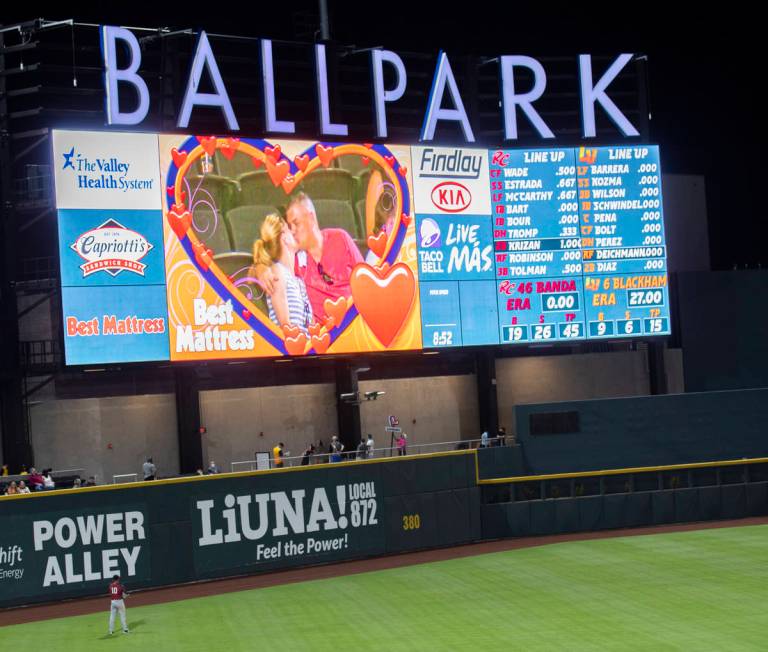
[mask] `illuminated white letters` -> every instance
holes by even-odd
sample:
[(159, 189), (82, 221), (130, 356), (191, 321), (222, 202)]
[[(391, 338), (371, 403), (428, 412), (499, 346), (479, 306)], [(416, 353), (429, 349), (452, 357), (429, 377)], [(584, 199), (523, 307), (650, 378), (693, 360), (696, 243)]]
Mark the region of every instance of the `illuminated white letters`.
[[(137, 73), (141, 63), (141, 53), (139, 44), (136, 38), (128, 29), (112, 26), (102, 26), (101, 31), (101, 47), (104, 64), (104, 74), (106, 94), (107, 124), (134, 125), (141, 123), (147, 116), (149, 109), (149, 91), (146, 83)], [(133, 112), (120, 112), (119, 91), (119, 81), (133, 86), (138, 96), (138, 106)], [(118, 39), (127, 45), (130, 52), (130, 62), (127, 68), (119, 69), (117, 63), (117, 43)]]
[[(447, 55), (441, 51), (438, 57), (438, 61), (428, 102), (427, 110), (420, 137), (421, 141), (433, 141), (436, 125), (439, 120), (455, 121), (460, 123), (466, 142), (474, 142), (475, 138), (466, 113)], [(442, 99), (447, 87), (455, 108), (451, 109), (442, 107)]]
[[(546, 87), (546, 73), (541, 63), (531, 57), (523, 56), (501, 56), (500, 61), (505, 137), (506, 141), (518, 139), (517, 116), (516, 108), (520, 107), (538, 133), (543, 138), (555, 138), (554, 134), (531, 104), (542, 96)], [(534, 84), (532, 89), (526, 93), (515, 94), (514, 71), (515, 66), (526, 67), (534, 73)]]
[(316, 75), (318, 98), (318, 102), (320, 113), (320, 127), (322, 135), (344, 136), (348, 136), (348, 125), (341, 123), (331, 123), (330, 114), (325, 44), (316, 44), (315, 49), (316, 71)]
[[(406, 89), (407, 78), (404, 64), (401, 58), (393, 51), (374, 49), (372, 53), (373, 88), (376, 120), (376, 136), (384, 139), (388, 136), (385, 103), (393, 102), (401, 98)], [(385, 62), (391, 64), (396, 72), (397, 82), (394, 89), (384, 89), (384, 75), (383, 66)]]
[[(200, 35), (192, 64), (180, 115), (176, 127), (183, 128), (188, 127), (192, 110), (195, 105), (220, 107), (224, 115), (228, 128), (233, 131), (240, 130), (222, 78), (208, 39), (206, 32), (202, 31)], [(208, 69), (215, 91), (214, 93), (202, 93), (198, 91), (204, 67)]]
[(289, 121), (277, 120), (276, 112), (275, 86), (271, 40), (265, 39), (261, 39), (262, 76), (264, 103), (265, 127), (266, 131), (277, 133), (284, 133), (291, 134), (295, 133), (295, 122)]
[(583, 137), (596, 137), (596, 130), (594, 104), (599, 103), (624, 136), (639, 136), (639, 133), (604, 91), (631, 59), (633, 54), (620, 54), (597, 83), (593, 86), (591, 55), (579, 55), (583, 132)]

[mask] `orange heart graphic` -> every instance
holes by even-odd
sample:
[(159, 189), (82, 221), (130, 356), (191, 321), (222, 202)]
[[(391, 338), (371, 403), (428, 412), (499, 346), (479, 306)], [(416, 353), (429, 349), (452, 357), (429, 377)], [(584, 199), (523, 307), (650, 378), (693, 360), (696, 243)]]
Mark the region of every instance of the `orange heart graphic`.
[(244, 320), (247, 321), (249, 318), (250, 320), (251, 315), (250, 311), (246, 309), (241, 310), (241, 314)]
[(309, 155), (305, 154), (301, 156), (294, 156), (294, 162), (300, 171), (305, 171), (309, 163)]
[(317, 354), (322, 354), (326, 352), (330, 345), (330, 336), (327, 332), (320, 335), (313, 335), (311, 339), (312, 345)]
[(340, 325), (347, 311), (347, 303), (345, 297), (339, 297), (334, 301), (328, 298), (325, 299), (323, 305), (326, 315), (330, 316), (334, 321), (336, 325)]
[(412, 220), (412, 216), (409, 215), (405, 213), (401, 213), (401, 221), (406, 227), (406, 228), (411, 225)]
[(386, 347), (390, 345), (402, 328), (414, 302), (416, 287), (415, 278), (410, 268), (405, 263), (397, 263), (384, 273), (367, 264), (361, 262), (353, 269), (350, 281), (353, 300), (361, 316), (378, 340)]
[(275, 164), (268, 158), (266, 162), (266, 167), (271, 180), (276, 187), (280, 185), (283, 180), (289, 173), (289, 161), (283, 160)]
[(251, 156), (251, 160), (255, 168), (258, 169), (260, 168), (263, 162), (261, 158), (255, 156)]
[(394, 166), (394, 160), (395, 162), (394, 156), (390, 156), (392, 155), (388, 156), (384, 156), (384, 158), (391, 168), (392, 167)]
[[(171, 186), (167, 186), (167, 192), (170, 197), (173, 198), (175, 197), (176, 193), (175, 187)], [(186, 199), (186, 192), (185, 190), (181, 190), (179, 194), (179, 197), (183, 203)]]
[(407, 171), (408, 171), (407, 167), (403, 166), (400, 166), (398, 169), (399, 174), (404, 177), (407, 175)]
[(370, 158), (368, 157), (363, 156), (362, 158), (361, 156), (361, 160), (364, 165), (368, 166), (370, 162)]
[(172, 148), (171, 153), (173, 161), (177, 168), (181, 168), (186, 160), (188, 155), (186, 151), (179, 151), (175, 148)]
[(231, 137), (226, 140), (225, 144), (220, 147), (222, 154), (227, 160), (231, 160), (234, 156), (238, 149), (239, 138), (233, 138)]
[(321, 161), (322, 165), (325, 167), (329, 166), (334, 156), (334, 151), (333, 147), (326, 147), (318, 143), (315, 148), (318, 157)]
[(373, 145), (372, 143), (364, 143), (364, 146), (369, 149), (372, 149)]
[(188, 211), (186, 209), (183, 204), (179, 207), (175, 203), (167, 214), (167, 219), (170, 226), (179, 239), (183, 238), (191, 226), (192, 220), (192, 214)]
[(299, 179), (292, 175), (286, 175), (281, 185), (284, 190), (286, 194), (290, 194), (293, 189), (298, 183)]
[(208, 271), (209, 268), (212, 261), (213, 251), (205, 246), (204, 242), (198, 242), (192, 245), (193, 247), (195, 258), (198, 264), (204, 271)]
[(307, 336), (303, 333), (300, 332), (297, 336), (286, 338), (285, 343), (286, 349), (289, 355), (301, 355), (305, 352), (307, 341)]
[(280, 158), (281, 154), (281, 147), (278, 143), (277, 145), (270, 147), (265, 147), (264, 151), (266, 155), (273, 163), (277, 163)]
[(323, 325), (317, 322), (312, 324), (308, 327), (308, 331), (310, 335), (317, 335), (321, 332)]
[(216, 150), (217, 140), (215, 136), (209, 136), (205, 137), (197, 136), (197, 140), (199, 141), (202, 148), (209, 156), (213, 156)]
[(323, 323), (325, 327), (328, 331), (332, 330), (333, 328), (336, 324), (334, 317), (330, 316), (326, 316), (324, 320), (323, 319)]
[(286, 338), (290, 337), (294, 337), (298, 336), (301, 331), (298, 326), (294, 326), (289, 324), (283, 324), (281, 327), (284, 333)]
[(387, 232), (381, 231), (377, 236), (369, 235), (367, 241), (369, 247), (380, 259), (385, 254), (388, 237)]

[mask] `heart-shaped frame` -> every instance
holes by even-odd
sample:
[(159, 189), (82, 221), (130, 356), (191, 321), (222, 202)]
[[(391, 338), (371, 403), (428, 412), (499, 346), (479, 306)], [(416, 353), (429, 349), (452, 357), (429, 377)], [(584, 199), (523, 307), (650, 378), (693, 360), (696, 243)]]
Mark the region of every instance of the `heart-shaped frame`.
[[(231, 301), (234, 312), (260, 337), (275, 349), (275, 355), (301, 355), (325, 353), (354, 322), (362, 316), (352, 297), (325, 300), (326, 319), (314, 326), (309, 334), (287, 332), (273, 323), (243, 291), (252, 278), (240, 279), (237, 283), (218, 266), (212, 251), (193, 229), (192, 212), (185, 202), (192, 194), (184, 176), (204, 157), (211, 158), (218, 150), (224, 158), (231, 160), (238, 151), (250, 158), (255, 169), (265, 168), (274, 187), (283, 189), (287, 199), (303, 180), (316, 170), (329, 167), (338, 156), (359, 155), (364, 165), (375, 162), (396, 189), (395, 221), (389, 233), (368, 237), (368, 245), (378, 258), (373, 265), (359, 264), (361, 276), (380, 279), (391, 273), (403, 274), (403, 264), (394, 272), (408, 229), (412, 222), (410, 195), (406, 168), (384, 144), (316, 142), (289, 160), (279, 145), (260, 139), (207, 136), (190, 136), (181, 145), (171, 149), (166, 181), (168, 205), (166, 220), (189, 259), (203, 279), (223, 302)], [(396, 333), (391, 324), (384, 328), (377, 328), (375, 324), (368, 324), (380, 343), (388, 347)], [(400, 308), (403, 324), (412, 306), (412, 299)]]

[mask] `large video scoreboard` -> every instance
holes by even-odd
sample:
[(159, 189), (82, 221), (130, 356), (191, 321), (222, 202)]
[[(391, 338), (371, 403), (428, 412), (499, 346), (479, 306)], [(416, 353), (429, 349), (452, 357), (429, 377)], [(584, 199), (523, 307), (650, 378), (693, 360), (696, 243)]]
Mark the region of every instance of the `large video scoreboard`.
[(67, 364), (232, 359), (655, 336), (670, 333), (666, 256), (658, 147), (646, 145), (521, 150), (298, 141), (184, 135), (55, 131), (54, 142), (65, 348)]

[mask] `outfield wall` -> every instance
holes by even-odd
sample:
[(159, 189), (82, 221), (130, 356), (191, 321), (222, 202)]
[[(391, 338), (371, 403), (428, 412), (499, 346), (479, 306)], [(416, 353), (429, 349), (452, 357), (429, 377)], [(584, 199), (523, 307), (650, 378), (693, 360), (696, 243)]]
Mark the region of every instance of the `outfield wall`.
[[(550, 474), (691, 463), (768, 456), (768, 437), (764, 428), (768, 420), (768, 389), (680, 394), (516, 406), (517, 440), (521, 447), (527, 474)], [(553, 434), (531, 434), (530, 415), (578, 412), (578, 432)]]
[(478, 540), (481, 536), (479, 488), (476, 484), (476, 457), (473, 450), (408, 458), (357, 462), (222, 476), (211, 476), (54, 492), (0, 499), (0, 608), (105, 593), (110, 576), (119, 571), (129, 589), (144, 588), (457, 544)]

